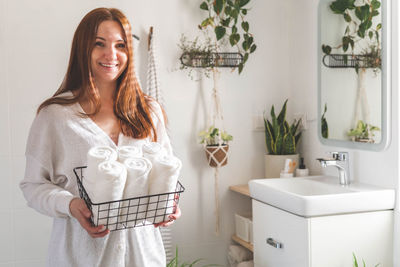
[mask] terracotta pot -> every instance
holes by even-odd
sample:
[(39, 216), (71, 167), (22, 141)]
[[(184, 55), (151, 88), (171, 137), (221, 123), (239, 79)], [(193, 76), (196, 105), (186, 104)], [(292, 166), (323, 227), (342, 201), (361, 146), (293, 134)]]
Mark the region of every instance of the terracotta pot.
[[(225, 166), (228, 162), (227, 154), (229, 149), (229, 145), (223, 145), (219, 146), (207, 146), (205, 147), (205, 151), (207, 159), (208, 162), (211, 167)], [(213, 157), (210, 156), (213, 155)]]

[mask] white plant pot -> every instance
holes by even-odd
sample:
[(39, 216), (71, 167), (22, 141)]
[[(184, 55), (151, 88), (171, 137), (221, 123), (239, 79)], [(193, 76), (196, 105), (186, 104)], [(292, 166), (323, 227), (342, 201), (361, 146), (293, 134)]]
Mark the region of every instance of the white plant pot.
[(280, 177), (280, 173), (284, 168), (285, 163), (286, 159), (291, 159), (296, 162), (296, 168), (298, 167), (299, 161), (299, 154), (285, 155), (274, 155), (266, 154), (265, 157), (265, 178), (278, 178)]

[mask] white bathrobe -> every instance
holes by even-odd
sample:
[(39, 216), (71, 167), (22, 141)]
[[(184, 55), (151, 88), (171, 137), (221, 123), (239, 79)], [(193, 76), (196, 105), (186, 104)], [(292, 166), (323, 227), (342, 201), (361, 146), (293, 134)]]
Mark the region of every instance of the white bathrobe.
[[(108, 135), (89, 118), (82, 118), (77, 114), (83, 111), (80, 105), (77, 103), (69, 106), (63, 106), (54, 104), (42, 109), (35, 119), (31, 127), (26, 149), (26, 167), (25, 176), (20, 185), (29, 206), (46, 215), (54, 217), (53, 227), (49, 246), (47, 266), (54, 267), (115, 267), (119, 266), (140, 267), (166, 267), (165, 254), (159, 229), (152, 226), (139, 227), (127, 230), (115, 231), (102, 238), (93, 238), (82, 228), (77, 220), (70, 215), (69, 204), (72, 199), (79, 196), (76, 179), (72, 168), (86, 165), (86, 154), (91, 147), (103, 145), (118, 148)], [(157, 130), (158, 141), (172, 156), (172, 151), (169, 139), (167, 135), (160, 106), (154, 102), (154, 113), (152, 117)], [(145, 142), (150, 142), (150, 138), (139, 140), (124, 136), (121, 132), (118, 141), (118, 146), (131, 145), (141, 145)], [(72, 96), (70, 92), (65, 94)]]

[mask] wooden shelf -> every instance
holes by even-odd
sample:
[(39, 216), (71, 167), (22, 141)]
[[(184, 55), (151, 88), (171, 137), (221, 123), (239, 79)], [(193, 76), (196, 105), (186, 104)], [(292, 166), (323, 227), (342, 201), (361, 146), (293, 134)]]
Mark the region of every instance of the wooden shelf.
[(248, 184), (243, 184), (241, 185), (234, 185), (229, 187), (230, 190), (241, 194), (246, 196), (250, 197), (249, 187)]
[(236, 235), (232, 235), (232, 240), (233, 240), (238, 243), (242, 246), (246, 248), (252, 252), (253, 252), (253, 244), (250, 243), (243, 240), (237, 236)]

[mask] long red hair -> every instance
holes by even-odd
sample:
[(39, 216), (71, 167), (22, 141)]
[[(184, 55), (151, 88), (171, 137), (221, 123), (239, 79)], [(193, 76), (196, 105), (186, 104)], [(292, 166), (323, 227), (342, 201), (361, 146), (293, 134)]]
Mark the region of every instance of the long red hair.
[[(94, 111), (83, 116), (92, 116), (98, 113), (101, 107), (99, 91), (94, 84), (90, 63), (92, 50), (95, 44), (97, 30), (100, 24), (104, 21), (110, 20), (118, 22), (121, 25), (126, 43), (128, 58), (126, 68), (118, 79), (116, 91), (114, 95), (114, 112), (120, 123), (122, 133), (133, 138), (141, 139), (152, 136), (154, 141), (158, 140), (155, 127), (151, 117), (152, 110), (150, 103), (153, 100), (142, 92), (135, 74), (133, 60), (133, 43), (131, 27), (127, 18), (120, 10), (112, 8), (97, 8), (88, 13), (82, 20), (76, 29), (73, 40), (68, 68), (64, 80), (59, 88), (53, 96), (42, 103), (39, 107), (37, 113), (43, 108), (51, 104), (70, 105), (83, 100), (88, 100)], [(58, 96), (66, 91), (72, 91), (74, 96), (71, 98)]]

